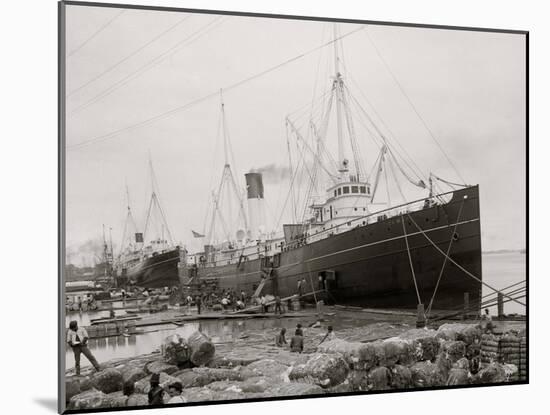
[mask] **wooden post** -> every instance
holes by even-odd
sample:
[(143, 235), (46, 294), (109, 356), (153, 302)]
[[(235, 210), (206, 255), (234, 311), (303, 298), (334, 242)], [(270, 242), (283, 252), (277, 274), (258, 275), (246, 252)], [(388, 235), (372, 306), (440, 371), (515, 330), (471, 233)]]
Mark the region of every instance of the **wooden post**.
[(497, 303), (498, 317), (500, 318), (504, 316), (504, 311), (503, 294), (500, 292), (498, 292), (497, 297)]
[(416, 327), (419, 328), (424, 328), (426, 325), (426, 320), (424, 308), (424, 304), (418, 304), (417, 307), (417, 316)]
[(469, 304), (469, 294), (470, 293), (466, 292), (464, 294), (464, 307), (463, 320), (466, 320), (468, 317), (470, 305)]

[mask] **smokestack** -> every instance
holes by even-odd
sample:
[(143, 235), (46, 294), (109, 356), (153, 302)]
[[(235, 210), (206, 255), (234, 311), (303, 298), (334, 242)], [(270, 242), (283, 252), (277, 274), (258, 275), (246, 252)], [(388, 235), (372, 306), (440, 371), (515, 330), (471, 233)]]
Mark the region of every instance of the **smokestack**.
[(245, 174), (247, 189), (248, 215), (249, 215), (249, 226), (250, 238), (254, 240), (261, 239), (264, 232), (265, 234), (265, 218), (264, 195), (264, 189), (263, 185), (262, 174), (257, 172), (251, 172)]

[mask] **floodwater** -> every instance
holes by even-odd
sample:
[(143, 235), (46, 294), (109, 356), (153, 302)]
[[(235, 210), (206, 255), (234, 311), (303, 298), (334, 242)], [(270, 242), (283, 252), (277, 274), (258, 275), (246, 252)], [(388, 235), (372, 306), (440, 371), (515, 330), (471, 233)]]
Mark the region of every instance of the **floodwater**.
[[(187, 322), (184, 326), (176, 328), (172, 325), (153, 326), (143, 328), (145, 333), (128, 337), (118, 336), (89, 340), (89, 346), (92, 352), (100, 363), (111, 359), (129, 357), (149, 353), (159, 348), (165, 338), (169, 335), (177, 333), (185, 337), (198, 329), (210, 337), (214, 343), (220, 343), (232, 341), (248, 330), (268, 330), (282, 327), (293, 328), (299, 322), (305, 325), (314, 320), (314, 316), (302, 319), (292, 318), (271, 319), (215, 320), (205, 320), (198, 322)], [(517, 253), (483, 254), (483, 281), (497, 289), (501, 289), (526, 279), (526, 255)], [(79, 325), (88, 326), (93, 319), (109, 316), (108, 310), (100, 312), (72, 313), (65, 318), (67, 327), (70, 320), (77, 320)], [(526, 314), (525, 307), (514, 302), (506, 302), (503, 311), (507, 314)], [(74, 357), (70, 347), (66, 353), (66, 368), (74, 368)], [(340, 329), (358, 324), (353, 319), (334, 322)], [(81, 355), (81, 367), (90, 365), (85, 357)], [(490, 288), (483, 286), (483, 296), (491, 293)], [(115, 310), (116, 315), (125, 315), (124, 310)], [(495, 306), (490, 308), (491, 314), (496, 315), (497, 311)], [(122, 307), (122, 302), (114, 302), (113, 307)], [(366, 324), (363, 319), (359, 324)], [(523, 297), (520, 302), (526, 302)]]

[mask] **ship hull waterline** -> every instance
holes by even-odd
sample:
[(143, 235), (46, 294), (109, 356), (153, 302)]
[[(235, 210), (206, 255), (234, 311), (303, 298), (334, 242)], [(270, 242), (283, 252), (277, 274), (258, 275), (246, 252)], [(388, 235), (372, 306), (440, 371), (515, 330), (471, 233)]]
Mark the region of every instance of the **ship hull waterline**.
[[(297, 293), (298, 280), (306, 279), (305, 293), (324, 289), (324, 296), (318, 296), (332, 303), (362, 307), (415, 309), (419, 301), (427, 306), (433, 297), (433, 310), (454, 310), (464, 306), (466, 292), (472, 310), (479, 310), (481, 300), (482, 276), (479, 195), (478, 185), (454, 191), (449, 202), (360, 226), (354, 226), (349, 230), (318, 241), (283, 250), (265, 283), (262, 293), (286, 297)], [(253, 293), (266, 270), (265, 257), (236, 264), (217, 266), (200, 266), (194, 269), (186, 267), (188, 281), (193, 277), (192, 272), (196, 273), (195, 281), (203, 279), (216, 280), (219, 288)], [(432, 242), (444, 253), (450, 248), (449, 257), (474, 276), (470, 276), (450, 261), (433, 246)], [(439, 276), (443, 267), (443, 272), (438, 284)], [(403, 219), (405, 223), (405, 234), (403, 230)]]
[(158, 288), (179, 286), (178, 267), (178, 263), (180, 255), (180, 247), (175, 248), (158, 254), (145, 259), (137, 264), (123, 271), (122, 281), (124, 285), (133, 285), (145, 288)]

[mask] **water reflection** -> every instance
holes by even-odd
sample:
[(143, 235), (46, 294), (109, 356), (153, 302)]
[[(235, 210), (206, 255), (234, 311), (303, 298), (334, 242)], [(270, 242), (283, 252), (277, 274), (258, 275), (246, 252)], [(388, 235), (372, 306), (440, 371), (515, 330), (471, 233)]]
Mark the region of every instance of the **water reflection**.
[[(198, 330), (210, 337), (214, 343), (228, 342), (239, 337), (247, 330), (258, 330), (285, 327), (292, 329), (299, 320), (282, 318), (280, 319), (212, 320), (205, 320), (198, 322), (189, 322), (180, 327), (175, 327), (169, 324), (144, 328), (144, 334), (126, 336), (122, 335), (96, 339), (90, 339), (89, 348), (100, 363), (112, 359), (130, 357), (153, 352), (158, 349), (166, 337), (176, 333), (186, 337)], [(81, 313), (78, 318), (68, 317), (68, 321), (75, 319), (82, 325), (86, 325), (86, 321), (95, 318), (103, 317), (102, 313), (109, 315), (107, 311), (98, 313)], [(74, 368), (74, 356), (69, 347), (66, 353), (66, 368)], [(85, 358), (81, 358), (81, 367), (89, 366), (89, 362)]]

